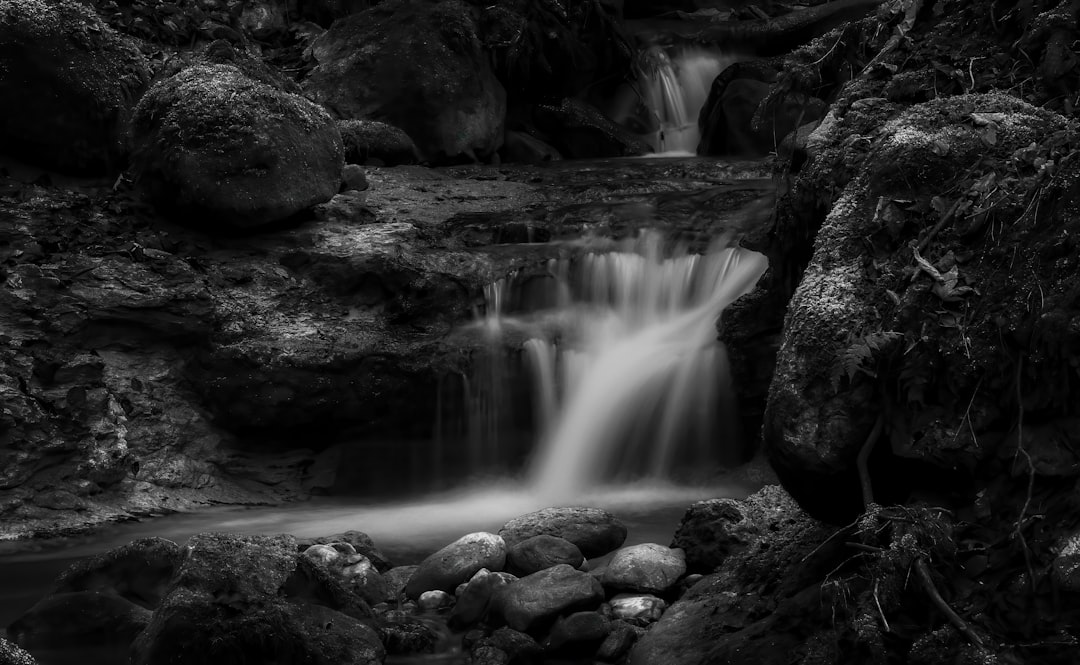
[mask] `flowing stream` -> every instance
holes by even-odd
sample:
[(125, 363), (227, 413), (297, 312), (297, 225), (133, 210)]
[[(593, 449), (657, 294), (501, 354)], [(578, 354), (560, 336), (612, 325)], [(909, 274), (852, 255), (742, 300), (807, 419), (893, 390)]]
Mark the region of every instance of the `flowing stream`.
[(646, 105), (659, 125), (659, 129), (652, 138), (653, 147), (660, 155), (695, 154), (700, 140), (699, 115), (708, 97), (713, 80), (730, 64), (736, 61), (736, 57), (701, 47), (683, 47), (672, 50), (653, 45), (644, 55), (645, 65), (639, 79)]

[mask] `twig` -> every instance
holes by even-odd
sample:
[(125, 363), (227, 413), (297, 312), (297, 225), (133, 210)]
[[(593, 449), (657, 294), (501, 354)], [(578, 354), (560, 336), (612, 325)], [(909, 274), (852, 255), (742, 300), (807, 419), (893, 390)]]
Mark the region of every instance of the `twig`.
[(957, 198), (950, 208), (946, 211), (935, 225), (923, 239), (918, 243), (918, 252), (923, 252), (934, 237), (955, 215), (961, 204), (964, 200), (963, 196)]
[(857, 542), (847, 541), (844, 544), (849, 547), (869, 553), (879, 554), (886, 551), (882, 548)]
[(845, 526), (840, 528), (833, 533), (810, 552), (803, 557), (800, 561), (800, 563), (807, 561), (809, 559), (835, 538), (847, 532), (853, 528), (858, 524), (858, 518), (857, 520)]
[(941, 596), (933, 582), (928, 568), (923, 558), (917, 558), (914, 563), (917, 574), (924, 589), (938, 609), (943, 612), (957, 630), (966, 637), (969, 642), (981, 650), (986, 650), (981, 638), (968, 625), (948, 604)]
[(1031, 593), (1035, 594), (1035, 577), (1030, 550), (1022, 531), (1022, 526), (1032, 499), (1035, 477), (1035, 472), (1030, 455), (1024, 446), (1023, 433), (1023, 420), (1024, 412), (1022, 400), (1021, 382), (1023, 366), (1023, 355), (1018, 359), (1015, 386), (1018, 412), (1017, 419), (1017, 450), (1014, 456), (1014, 464), (1017, 456), (1022, 453), (1028, 466), (1028, 482), (1025, 500), (1014, 527), (1013, 534), (1020, 541), (1028, 574), (1028, 581)]
[(868, 463), (869, 457), (882, 431), (884, 424), (884, 416), (879, 413), (872, 430), (859, 452), (856, 461), (857, 468), (859, 475), (864, 508), (868, 508), (874, 501), (871, 481), (868, 468)]
[(885, 632), (891, 632), (890, 627), (881, 605), (878, 594), (878, 582), (876, 579), (875, 581), (873, 593), (873, 598), (883, 624)]

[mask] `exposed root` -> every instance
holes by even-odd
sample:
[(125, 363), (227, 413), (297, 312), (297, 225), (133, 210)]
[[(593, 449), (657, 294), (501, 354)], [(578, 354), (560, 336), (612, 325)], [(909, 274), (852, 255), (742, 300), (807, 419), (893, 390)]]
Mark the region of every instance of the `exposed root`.
[(985, 644), (980, 636), (972, 630), (968, 624), (952, 609), (939, 593), (931, 577), (927, 564), (923, 558), (917, 558), (914, 563), (915, 570), (922, 586), (934, 604), (948, 619), (957, 630), (973, 645), (981, 650), (986, 650)]
[(884, 416), (879, 413), (872, 430), (866, 441), (861, 448), (856, 460), (856, 464), (859, 475), (864, 507), (868, 508), (874, 501), (871, 481), (868, 466), (869, 457), (880, 436), (884, 426)]

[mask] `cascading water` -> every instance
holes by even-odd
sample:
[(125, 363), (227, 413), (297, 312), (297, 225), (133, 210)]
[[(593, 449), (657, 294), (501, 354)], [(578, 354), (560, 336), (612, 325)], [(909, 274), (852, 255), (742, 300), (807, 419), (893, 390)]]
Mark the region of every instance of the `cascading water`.
[[(489, 289), (490, 302), (485, 325), (489, 331), (513, 330), (523, 339), (524, 373), (529, 376), (538, 441), (528, 471), (533, 490), (554, 500), (571, 497), (602, 484), (633, 478), (669, 478), (679, 470), (714, 471), (721, 463), (741, 461), (727, 404), (731, 401), (726, 352), (717, 340), (715, 321), (724, 307), (751, 289), (767, 266), (763, 255), (717, 244), (704, 255), (666, 251), (662, 235), (650, 231), (617, 250), (549, 261), (546, 275), (514, 276)], [(531, 293), (530, 298), (519, 298), (517, 311), (505, 312), (508, 290)], [(476, 414), (484, 422), (491, 422), (487, 413)]]
[(701, 47), (685, 48), (669, 51), (659, 46), (652, 46), (645, 53), (642, 61), (646, 63), (639, 80), (647, 107), (659, 124), (659, 130), (651, 139), (657, 153), (668, 154), (674, 153), (695, 154), (700, 138), (698, 116), (707, 99), (713, 80), (736, 59)]

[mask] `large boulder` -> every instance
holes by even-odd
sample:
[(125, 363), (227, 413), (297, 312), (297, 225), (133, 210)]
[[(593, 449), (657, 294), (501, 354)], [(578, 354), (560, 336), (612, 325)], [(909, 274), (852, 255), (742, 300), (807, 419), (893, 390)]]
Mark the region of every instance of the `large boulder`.
[(405, 594), (412, 599), (417, 599), (424, 591), (438, 590), (453, 592), (459, 584), (467, 581), (476, 573), (484, 568), (497, 571), (502, 570), (506, 559), (506, 544), (501, 536), (483, 532), (476, 532), (462, 537), (429, 556), (421, 563), (405, 587)]
[(371, 9), (336, 22), (311, 48), (317, 65), (305, 83), (306, 91), (344, 118), (367, 119), (386, 122), (404, 130), (415, 143), (423, 159), (432, 162), (489, 159), (502, 144), (506, 108), (505, 91), (495, 77), (478, 37), (473, 8), (459, 0), (388, 0)]
[(8, 635), (24, 648), (55, 647), (73, 648), (115, 644), (128, 645), (150, 622), (151, 611), (115, 595), (93, 591), (51, 594), (40, 601), (8, 627)]
[(36, 0), (6, 0), (0, 3), (0, 97), (7, 101), (0, 119), (0, 151), (31, 163), (64, 172), (94, 174), (121, 170), (126, 152), (124, 133), (131, 109), (150, 77), (146, 60), (132, 42), (103, 23), (91, 8), (73, 0), (43, 2)]
[[(836, 174), (849, 173), (840, 194), (817, 234), (814, 255), (791, 302), (768, 403), (763, 434), (766, 453), (788, 491), (811, 513), (838, 523), (849, 521), (863, 505), (857, 461), (861, 451), (870, 449), (868, 472), (876, 502), (900, 501), (921, 487), (940, 493), (943, 500), (962, 501), (976, 483), (1007, 473), (997, 460), (1017, 456), (1012, 420), (1018, 410), (1048, 414), (1037, 422), (1025, 421), (1023, 444), (1038, 474), (1071, 475), (1076, 467), (1074, 419), (1080, 414), (1077, 401), (1063, 400), (1055, 387), (1071, 380), (1068, 360), (1080, 343), (1080, 308), (1070, 281), (1077, 262), (1070, 242), (1080, 223), (1071, 171), (1051, 176), (1073, 133), (1066, 119), (1001, 93), (951, 97), (918, 104), (900, 112), (883, 100), (864, 99), (841, 108), (814, 144), (820, 146), (804, 177), (836, 180)], [(1032, 277), (1037, 280), (1035, 311), (1028, 296)], [(869, 266), (863, 239), (872, 244), (874, 263)], [(873, 109), (893, 109), (891, 119)], [(1005, 396), (1023, 395), (1021, 405)]]
[[(299, 595), (298, 572), (305, 572), (308, 581), (318, 580), (309, 576), (322, 568), (304, 563), (297, 553), (296, 539), (291, 536), (238, 536), (227, 534), (198, 534), (187, 543), (183, 561), (168, 592), (146, 628), (133, 643), (131, 662), (138, 665), (165, 662), (180, 664), (213, 662), (221, 664), (259, 662), (326, 664), (348, 662), (368, 664), (381, 663), (386, 653), (374, 629), (363, 620), (325, 605), (340, 605), (345, 599), (324, 592), (315, 594), (320, 604), (309, 603)], [(356, 607), (344, 608), (354, 614)]]
[(54, 584), (52, 593), (65, 593), (89, 591), (97, 591), (114, 594), (145, 608), (152, 609), (159, 604), (183, 556), (181, 549), (176, 543), (166, 539), (152, 537), (137, 540), (99, 555), (77, 561), (61, 574)]
[(162, 209), (193, 223), (238, 228), (252, 228), (286, 219), (316, 204), (329, 200), (340, 188), (344, 163), (341, 137), (333, 120), (323, 109), (304, 98), (249, 78), (235, 65), (199, 63), (153, 85), (136, 107), (132, 124), (134, 168), (140, 189)]
[(371, 120), (348, 119), (337, 122), (345, 149), (345, 160), (350, 163), (392, 166), (417, 163), (419, 158), (417, 148), (412, 139), (402, 130), (388, 123)]
[(510, 547), (535, 536), (550, 535), (565, 539), (576, 546), (586, 558), (600, 556), (616, 549), (626, 540), (627, 527), (611, 513), (602, 509), (581, 507), (560, 507), (543, 509), (512, 519), (503, 526), (499, 533)]
[(595, 609), (604, 599), (604, 590), (595, 578), (587, 573), (576, 570), (565, 564), (561, 564), (524, 577), (499, 590), (492, 602), (492, 610), (512, 628), (523, 632), (543, 629), (560, 614), (574, 611)]

